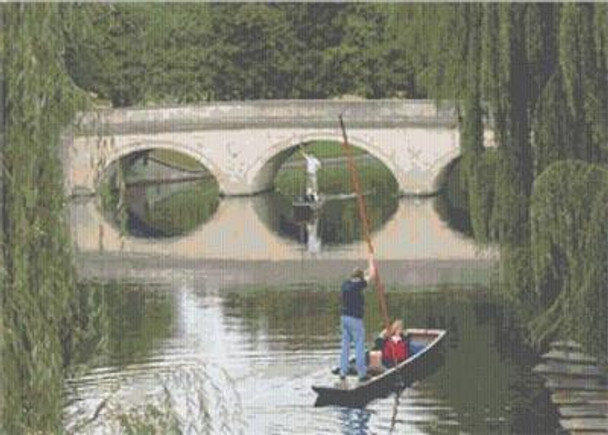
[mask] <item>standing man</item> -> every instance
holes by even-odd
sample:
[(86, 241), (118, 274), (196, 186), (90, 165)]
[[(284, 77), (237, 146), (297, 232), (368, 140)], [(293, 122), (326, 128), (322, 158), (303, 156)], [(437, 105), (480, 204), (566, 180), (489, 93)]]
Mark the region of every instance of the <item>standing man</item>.
[(355, 268), (351, 274), (350, 278), (343, 282), (341, 289), (342, 303), (341, 320), (342, 342), (340, 362), (340, 379), (344, 380), (348, 369), (350, 344), (354, 341), (355, 347), (356, 367), (360, 382), (367, 381), (367, 370), (365, 358), (365, 331), (363, 319), (364, 311), (364, 299), (363, 290), (371, 279), (375, 277), (376, 273), (373, 257), (370, 255), (368, 261), (368, 268), (365, 272), (360, 268)]
[(300, 152), (306, 160), (307, 175), (306, 198), (310, 197), (314, 201), (318, 201), (318, 188), (317, 171), (321, 166), (321, 162), (317, 158), (312, 155), (307, 154), (303, 152), (300, 146)]

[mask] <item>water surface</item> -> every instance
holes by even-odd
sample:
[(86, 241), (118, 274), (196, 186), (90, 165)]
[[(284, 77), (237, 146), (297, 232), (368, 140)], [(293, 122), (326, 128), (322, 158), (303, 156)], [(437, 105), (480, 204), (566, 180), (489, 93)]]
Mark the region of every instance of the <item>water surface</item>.
[[(191, 427), (212, 433), (326, 434), (407, 433), (437, 434), (460, 433), (553, 433), (556, 419), (540, 381), (531, 371), (536, 358), (523, 343), (516, 317), (491, 291), (495, 254), (492, 248), (481, 248), (470, 236), (470, 227), (458, 213), (458, 202), (445, 198), (399, 198), (387, 187), (366, 196), (376, 257), (387, 289), (391, 317), (404, 319), (407, 326), (448, 330), (446, 363), (432, 376), (400, 393), (370, 403), (365, 409), (315, 408), (311, 385), (335, 382), (329, 370), (339, 362), (339, 283), (354, 265), (363, 263), (367, 252), (353, 199), (328, 200), (320, 212), (304, 220), (294, 214), (292, 204), (302, 180), (289, 183), (282, 172), (284, 189), (250, 198), (219, 198), (204, 180), (176, 180), (162, 184), (139, 181), (122, 192), (122, 199), (112, 196), (71, 202), (70, 214), (73, 237), (79, 253), (79, 274), (87, 280), (119, 282), (101, 299), (108, 316), (108, 339), (92, 370), (67, 382), (68, 394), (74, 400), (66, 410), (66, 421), (80, 423), (101, 410), (87, 427), (91, 433), (107, 433), (112, 416), (129, 414), (131, 404), (170, 405)], [(370, 344), (382, 325), (374, 292), (367, 293), (366, 327)], [(391, 186), (382, 172), (370, 166), (369, 175), (380, 186)], [(117, 222), (115, 209), (128, 219)], [(161, 418), (156, 414), (144, 414), (147, 419)], [(345, 186), (336, 184), (334, 195)]]
[[(106, 363), (75, 383), (77, 396), (85, 399), (79, 406), (94, 408), (102, 398), (114, 394), (115, 400), (141, 400), (141, 395), (158, 387), (158, 382), (169, 374), (198, 368), (214, 375), (208, 384), (200, 383), (208, 398), (213, 428), (220, 428), (227, 415), (214, 409), (227, 403), (235, 412), (228, 423), (226, 433), (480, 433), (551, 433), (554, 421), (541, 382), (531, 371), (535, 357), (521, 344), (518, 326), (500, 301), (480, 289), (395, 289), (388, 294), (391, 311), (412, 326), (448, 329), (446, 362), (436, 374), (397, 395), (374, 401), (364, 409), (348, 409), (335, 406), (315, 408), (312, 384), (336, 381), (329, 371), (338, 361), (339, 333), (338, 327), (339, 307), (336, 286), (302, 284), (286, 287), (244, 286), (215, 290), (206, 288), (185, 276), (172, 287), (145, 286), (114, 295), (113, 328)], [(373, 325), (381, 325), (372, 295), (368, 295), (368, 342), (374, 337)], [(187, 385), (178, 385), (173, 391), (178, 398), (181, 391), (187, 391)]]

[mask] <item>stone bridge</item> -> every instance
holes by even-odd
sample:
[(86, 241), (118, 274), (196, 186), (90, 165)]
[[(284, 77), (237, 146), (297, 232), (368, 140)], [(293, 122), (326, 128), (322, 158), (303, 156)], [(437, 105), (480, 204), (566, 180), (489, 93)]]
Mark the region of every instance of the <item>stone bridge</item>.
[[(95, 193), (101, 176), (111, 163), (133, 153), (160, 148), (181, 152), (196, 159), (215, 176), (222, 194), (226, 196), (250, 195), (272, 189), (275, 174), (297, 145), (314, 140), (343, 140), (337, 116), (343, 114), (350, 143), (365, 150), (380, 160), (392, 173), (397, 181), (401, 194), (423, 195), (436, 192), (438, 175), (453, 160), (459, 156), (459, 140), (456, 117), (453, 109), (437, 108), (433, 101), (419, 100), (377, 100), (355, 101), (321, 100), (272, 100), (244, 102), (221, 102), (192, 106), (105, 110), (83, 114), (64, 140), (63, 159), (67, 194), (74, 195)], [(491, 141), (491, 134), (487, 134), (487, 141)]]

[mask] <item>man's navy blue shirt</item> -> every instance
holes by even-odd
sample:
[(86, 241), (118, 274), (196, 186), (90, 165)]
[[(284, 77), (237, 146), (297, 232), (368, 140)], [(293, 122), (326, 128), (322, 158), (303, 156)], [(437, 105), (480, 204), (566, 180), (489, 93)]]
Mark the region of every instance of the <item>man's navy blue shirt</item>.
[(362, 279), (356, 279), (354, 280), (350, 279), (343, 282), (341, 289), (342, 297), (342, 315), (358, 318), (363, 318), (364, 310), (364, 299), (363, 290), (368, 283)]

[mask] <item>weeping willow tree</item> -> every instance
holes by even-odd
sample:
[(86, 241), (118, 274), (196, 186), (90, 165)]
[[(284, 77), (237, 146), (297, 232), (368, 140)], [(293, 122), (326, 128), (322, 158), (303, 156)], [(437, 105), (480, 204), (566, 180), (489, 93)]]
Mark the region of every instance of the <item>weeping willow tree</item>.
[[(489, 175), (494, 172), (495, 158), (484, 150), (484, 126), (488, 117), (487, 109), (483, 103), (483, 36), (485, 11), (481, 4), (471, 4), (419, 5), (410, 5), (397, 7), (397, 13), (392, 16), (397, 23), (392, 25), (396, 27), (402, 22), (408, 24), (405, 31), (409, 36), (403, 40), (407, 47), (406, 51), (414, 63), (419, 65), (420, 73), (417, 79), (439, 102), (445, 100), (453, 101), (460, 121), (460, 141), (462, 155), (459, 182), (463, 191), (472, 193), (466, 198), (471, 214), (471, 222), (477, 240), (489, 240), (491, 237), (489, 225), (493, 200), (493, 180), (489, 179)], [(403, 17), (410, 15), (407, 20)]]
[(542, 310), (541, 314), (532, 321), (533, 335), (537, 342), (541, 343), (548, 338), (557, 337), (575, 339), (599, 355), (606, 355), (608, 343), (608, 318), (605, 313), (608, 306), (607, 284), (608, 280), (608, 168), (589, 164), (579, 160), (565, 160), (552, 165), (535, 181), (531, 204), (533, 266), (538, 300)]
[[(531, 197), (534, 181), (557, 161), (575, 158), (591, 164), (604, 165), (608, 162), (608, 6), (601, 4), (504, 4), (406, 5), (417, 18), (406, 31), (412, 34), (409, 51), (417, 54), (417, 63), (426, 66), (419, 80), (437, 99), (455, 99), (460, 117), (460, 136), (463, 161), (464, 184), (468, 190), (469, 209), (476, 238), (483, 240), (498, 238), (501, 252), (501, 283), (528, 308), (531, 316), (542, 313), (531, 328), (537, 341), (551, 337), (551, 331), (542, 327), (554, 315), (544, 312), (553, 308), (557, 291), (561, 298), (568, 301), (579, 296), (589, 302), (605, 288), (597, 277), (602, 275), (601, 256), (590, 257), (592, 251), (582, 251), (589, 271), (578, 273), (572, 263), (562, 264), (557, 257), (551, 259), (553, 268), (564, 268), (578, 278), (577, 290), (568, 291), (565, 287), (554, 288), (542, 282), (535, 244), (542, 239), (543, 227), (537, 226), (533, 238), (530, 220)], [(483, 149), (483, 131), (486, 126), (493, 128), (498, 148), (495, 156)], [(597, 224), (591, 219), (571, 228), (576, 239), (584, 239), (590, 226)], [(535, 196), (535, 211), (546, 206), (548, 214), (556, 206), (540, 199), (548, 190), (539, 187)], [(554, 308), (551, 312), (564, 321), (573, 311)], [(595, 212), (600, 220), (607, 220), (601, 214), (604, 209), (598, 205)], [(566, 170), (562, 165), (552, 171), (556, 180), (561, 178), (555, 173)], [(599, 305), (598, 312), (605, 318), (608, 307)], [(575, 195), (574, 190), (565, 188), (564, 195)], [(604, 227), (593, 230), (601, 233)], [(578, 171), (572, 176), (583, 176)]]
[(5, 4), (0, 6), (2, 25), (2, 61), (4, 88), (2, 107), (3, 116), (2, 177), (3, 184), (2, 219), (3, 278), (0, 292), (2, 304), (2, 387), (1, 430), (7, 433), (56, 433), (61, 431), (63, 378), (74, 357), (76, 344), (87, 335), (86, 325), (91, 319), (86, 309), (88, 297), (76, 284), (64, 207), (65, 201), (59, 149), (62, 131), (85, 102), (85, 97), (74, 87), (63, 66), (63, 34), (70, 22), (70, 6), (54, 4)]

